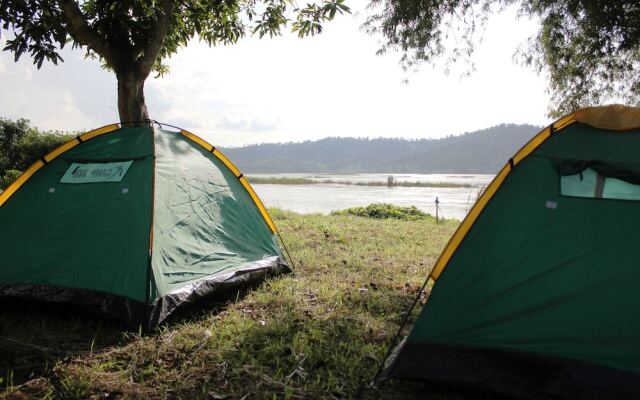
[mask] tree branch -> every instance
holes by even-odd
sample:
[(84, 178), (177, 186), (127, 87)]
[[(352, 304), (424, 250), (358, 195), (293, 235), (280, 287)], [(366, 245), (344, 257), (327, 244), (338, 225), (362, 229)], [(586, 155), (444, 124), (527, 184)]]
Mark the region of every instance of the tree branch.
[(174, 0), (162, 0), (160, 6), (159, 14), (157, 18), (157, 22), (155, 28), (151, 34), (149, 42), (141, 55), (136, 62), (135, 69), (136, 73), (140, 78), (145, 79), (149, 75), (163, 46), (166, 35), (168, 31), (173, 11), (176, 1)]
[(68, 25), (68, 31), (75, 42), (81, 45), (85, 45), (105, 59), (110, 66), (114, 68), (118, 68), (118, 58), (111, 45), (106, 39), (102, 38), (89, 26), (75, 0), (58, 0), (63, 11), (65, 19)]

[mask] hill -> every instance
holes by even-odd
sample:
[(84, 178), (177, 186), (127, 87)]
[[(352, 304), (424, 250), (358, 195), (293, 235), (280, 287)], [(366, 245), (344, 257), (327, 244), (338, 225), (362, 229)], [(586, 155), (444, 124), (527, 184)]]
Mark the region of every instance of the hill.
[(530, 125), (503, 124), (495, 127), (440, 139), (426, 139), (414, 140), (381, 138), (377, 139), (345, 138), (332, 137), (316, 141), (307, 141), (295, 143), (261, 144), (222, 149), (244, 173), (316, 172), (341, 173), (494, 173), (525, 143), (541, 128)]

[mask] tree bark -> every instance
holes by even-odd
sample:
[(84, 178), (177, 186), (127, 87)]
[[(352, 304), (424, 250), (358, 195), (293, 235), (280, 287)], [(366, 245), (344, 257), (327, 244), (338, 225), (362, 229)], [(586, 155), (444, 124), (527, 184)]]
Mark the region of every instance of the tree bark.
[(118, 110), (121, 123), (131, 123), (135, 125), (149, 120), (149, 116), (147, 110), (144, 97), (144, 88), (145, 78), (138, 77), (137, 74), (129, 72), (130, 73), (117, 73), (118, 87)]
[(113, 70), (115, 70), (118, 83), (118, 109), (121, 123), (139, 123), (149, 120), (144, 95), (144, 84), (161, 52), (168, 31), (176, 0), (159, 0), (156, 9), (157, 20), (154, 28), (150, 34), (145, 46), (136, 49), (135, 43), (114, 43), (106, 38), (101, 36), (91, 27), (76, 0), (58, 0), (68, 25), (69, 34), (77, 44), (88, 47), (102, 57)]

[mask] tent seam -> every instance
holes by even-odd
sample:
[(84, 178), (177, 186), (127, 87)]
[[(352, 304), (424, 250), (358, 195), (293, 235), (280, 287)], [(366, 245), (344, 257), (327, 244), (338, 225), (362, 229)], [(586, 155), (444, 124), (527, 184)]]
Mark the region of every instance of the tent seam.
[(232, 172), (234, 176), (238, 179), (251, 198), (272, 233), (278, 232), (276, 226), (261, 200), (259, 198), (244, 175), (221, 151), (200, 137), (186, 130), (178, 128), (183, 136), (202, 147), (206, 150), (214, 155), (228, 170)]

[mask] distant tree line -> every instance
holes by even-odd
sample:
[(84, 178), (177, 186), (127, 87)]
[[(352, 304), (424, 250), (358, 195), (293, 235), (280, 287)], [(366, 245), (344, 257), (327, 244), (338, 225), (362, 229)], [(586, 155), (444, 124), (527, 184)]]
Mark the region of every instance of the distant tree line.
[(72, 138), (73, 134), (57, 131), (43, 131), (31, 126), (29, 120), (23, 119), (12, 120), (8, 119), (0, 118), (0, 190), (4, 189), (8, 186), (30, 165), (43, 155)]
[[(227, 155), (246, 173), (311, 172), (354, 173), (495, 173), (517, 149), (525, 143), (540, 127), (509, 124), (440, 139), (422, 139), (416, 140), (396, 139), (328, 138), (317, 141), (308, 141), (297, 143), (264, 144), (224, 149)], [(5, 189), (30, 165), (43, 155), (72, 138), (76, 133), (40, 130), (31, 126), (27, 119), (12, 120), (0, 118), (0, 190)], [(390, 185), (396, 184), (391, 180)]]
[(413, 173), (496, 173), (512, 155), (538, 131), (540, 127), (529, 125), (504, 124), (487, 129), (439, 139), (416, 139), (380, 138), (376, 139), (331, 137), (316, 141), (309, 141), (294, 143), (270, 143), (223, 149), (228, 157), (245, 173), (280, 173), (289, 172), (312, 173)]

